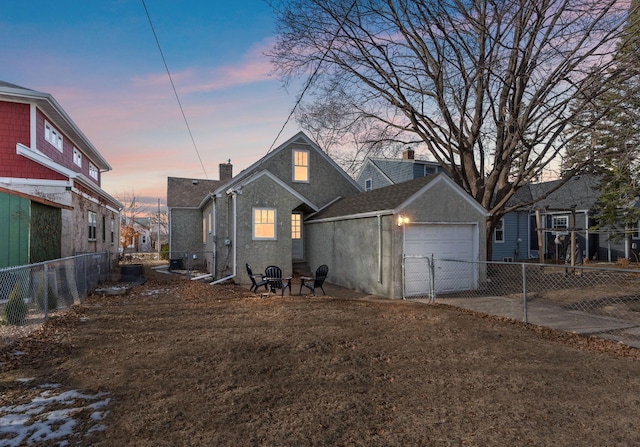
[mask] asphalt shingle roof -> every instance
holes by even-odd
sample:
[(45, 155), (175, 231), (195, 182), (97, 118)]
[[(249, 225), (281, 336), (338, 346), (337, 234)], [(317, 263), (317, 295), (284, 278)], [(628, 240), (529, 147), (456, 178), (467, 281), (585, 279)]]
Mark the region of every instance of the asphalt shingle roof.
[(167, 196), (167, 206), (170, 208), (174, 207), (189, 208), (197, 208), (208, 194), (227, 182), (218, 180), (209, 180), (186, 178), (168, 177)]
[(353, 194), (340, 199), (320, 211), (309, 219), (310, 221), (331, 218), (395, 209), (403, 203), (422, 188), (432, 181), (438, 174), (428, 176), (373, 190)]

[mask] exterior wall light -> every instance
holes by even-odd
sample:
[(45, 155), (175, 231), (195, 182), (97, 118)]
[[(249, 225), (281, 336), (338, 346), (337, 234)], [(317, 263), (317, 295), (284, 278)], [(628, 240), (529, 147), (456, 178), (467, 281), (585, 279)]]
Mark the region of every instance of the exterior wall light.
[(397, 224), (398, 226), (402, 226), (408, 224), (410, 221), (408, 217), (400, 215), (398, 215)]

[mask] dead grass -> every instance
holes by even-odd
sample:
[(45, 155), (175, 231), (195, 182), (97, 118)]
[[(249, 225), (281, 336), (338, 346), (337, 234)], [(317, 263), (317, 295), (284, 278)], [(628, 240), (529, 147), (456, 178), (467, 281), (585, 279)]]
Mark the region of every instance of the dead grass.
[[(66, 387), (94, 392), (107, 391), (112, 397), (105, 431), (75, 439), (73, 445), (112, 446), (410, 446), (517, 446), (634, 445), (637, 441), (637, 422), (640, 417), (640, 357), (636, 350), (602, 340), (562, 333), (442, 306), (396, 301), (349, 300), (338, 297), (291, 296), (260, 299), (239, 286), (212, 286), (146, 270), (148, 282), (122, 297), (93, 297), (64, 316), (55, 316), (42, 331), (0, 351), (0, 390), (5, 401), (17, 400), (25, 390), (15, 379), (33, 376), (33, 384), (57, 382)], [(10, 355), (19, 349), (24, 355)]]

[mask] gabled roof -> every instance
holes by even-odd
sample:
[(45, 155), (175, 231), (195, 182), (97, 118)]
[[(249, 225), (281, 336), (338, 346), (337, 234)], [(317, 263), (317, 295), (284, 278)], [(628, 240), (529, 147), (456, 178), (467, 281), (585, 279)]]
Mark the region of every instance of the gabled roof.
[(367, 165), (371, 166), (383, 176), (390, 183), (395, 184), (413, 179), (414, 178), (413, 167), (416, 165), (429, 166), (444, 171), (439, 163), (435, 161), (400, 158), (371, 158), (367, 157), (357, 177), (358, 181), (364, 172)]
[(293, 188), (287, 184), (268, 170), (263, 170), (254, 173), (250, 176), (245, 178), (242, 183), (236, 183), (233, 188), (241, 190), (245, 186), (265, 176), (278, 185), (290, 194), (298, 199), (312, 211), (316, 211), (320, 208)]
[(208, 180), (188, 178), (168, 177), (167, 190), (167, 208), (198, 208), (203, 200), (220, 185), (226, 182), (218, 180)]
[(313, 221), (361, 215), (384, 214), (392, 214), (412, 201), (416, 196), (425, 191), (438, 182), (445, 181), (460, 191), (462, 200), (467, 200), (480, 211), (486, 214), (486, 211), (460, 188), (447, 176), (443, 173), (438, 173), (393, 185), (364, 192), (353, 194), (335, 201), (312, 216), (306, 221)]
[[(575, 176), (570, 179), (563, 185), (559, 187), (557, 186), (564, 180), (557, 180), (546, 182), (526, 185), (519, 189), (508, 204), (510, 206), (522, 204), (527, 205), (532, 208), (546, 208), (549, 210), (559, 211), (564, 210), (568, 211), (572, 209), (579, 210), (590, 210), (594, 208), (600, 195), (600, 184), (601, 178), (598, 176), (586, 174)], [(556, 186), (558, 189), (549, 194), (545, 199), (539, 199), (552, 191)]]
[(250, 176), (261, 170), (261, 165), (271, 158), (279, 152), (285, 149), (294, 143), (308, 146), (314, 149), (346, 179), (357, 189), (361, 191), (361, 187), (330, 157), (302, 131), (301, 131), (273, 150), (253, 164), (228, 181), (219, 186), (215, 191), (216, 194), (222, 193), (230, 187), (240, 183)]
[(100, 171), (108, 171), (112, 169), (105, 159), (64, 110), (56, 101), (51, 94), (40, 92), (3, 81), (0, 81), (0, 101), (28, 103), (35, 104), (73, 143), (79, 149), (95, 164)]

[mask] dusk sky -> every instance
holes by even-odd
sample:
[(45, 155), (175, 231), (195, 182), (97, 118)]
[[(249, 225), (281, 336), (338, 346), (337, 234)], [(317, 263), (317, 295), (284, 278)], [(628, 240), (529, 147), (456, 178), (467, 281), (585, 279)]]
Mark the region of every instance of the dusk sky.
[[(219, 179), (218, 165), (230, 159), (236, 174), (266, 154), (285, 122), (295, 102), (297, 91), (286, 92), (279, 81), (271, 75), (272, 67), (264, 53), (272, 45), (275, 26), (272, 12), (263, 0), (238, 0), (229, 2), (149, 0), (145, 1), (197, 147), (197, 153), (187, 129), (141, 0), (108, 0), (92, 1), (64, 0), (50, 1), (37, 0), (28, 2), (3, 2), (0, 18), (0, 79), (52, 95), (112, 166), (112, 171), (102, 174), (102, 188), (115, 197), (133, 194), (155, 204), (159, 197), (165, 204), (167, 176)], [(299, 131), (292, 120), (277, 140), (276, 147)]]

